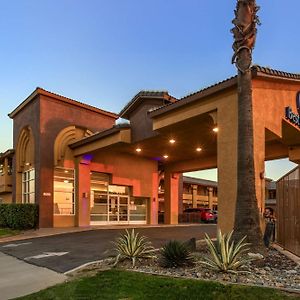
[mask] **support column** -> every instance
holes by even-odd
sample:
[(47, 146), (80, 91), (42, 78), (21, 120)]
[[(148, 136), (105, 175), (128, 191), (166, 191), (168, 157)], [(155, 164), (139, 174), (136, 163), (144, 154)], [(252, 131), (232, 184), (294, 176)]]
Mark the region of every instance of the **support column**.
[(90, 165), (91, 159), (84, 157), (76, 157), (76, 187), (75, 192), (76, 190), (76, 199), (75, 203), (76, 207), (76, 226), (80, 227), (83, 226), (90, 226)]
[(179, 179), (179, 187), (178, 194), (179, 192), (178, 198), (179, 196), (178, 203), (178, 213), (181, 214), (183, 213), (183, 174), (180, 174)]
[(213, 189), (212, 187), (208, 187), (208, 204), (210, 209), (214, 208), (213, 207)]
[(197, 185), (191, 185), (192, 189), (192, 208), (197, 208)]
[(152, 199), (150, 199), (151, 203), (150, 204), (150, 212), (148, 222), (152, 225), (157, 225), (158, 223), (158, 208), (159, 204), (158, 199), (158, 195), (159, 177), (158, 172), (154, 172), (152, 176)]
[(165, 172), (165, 200), (164, 198), (165, 204), (165, 224), (178, 224), (178, 203), (179, 199), (178, 195), (179, 185), (179, 180), (180, 174), (178, 173), (173, 173), (166, 171)]

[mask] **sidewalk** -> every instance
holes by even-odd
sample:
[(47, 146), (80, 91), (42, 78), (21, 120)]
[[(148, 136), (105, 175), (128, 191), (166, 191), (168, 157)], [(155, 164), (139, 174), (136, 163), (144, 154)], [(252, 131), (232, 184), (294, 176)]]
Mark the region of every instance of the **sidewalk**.
[(35, 266), (10, 256), (4, 254), (0, 252), (0, 295), (1, 300), (5, 300), (23, 296), (40, 291), (41, 290), (57, 284), (62, 283), (68, 278), (65, 275), (57, 273), (49, 269)]
[(80, 232), (96, 230), (122, 229), (139, 228), (156, 228), (179, 227), (204, 226), (208, 224), (187, 224), (169, 225), (159, 224), (157, 225), (108, 225), (96, 226), (80, 227), (58, 228), (40, 228), (42, 229), (24, 231), (24, 232), (18, 235), (8, 237), (0, 238), (0, 244), (3, 243), (11, 242), (35, 238), (51, 236), (69, 233), (73, 233)]

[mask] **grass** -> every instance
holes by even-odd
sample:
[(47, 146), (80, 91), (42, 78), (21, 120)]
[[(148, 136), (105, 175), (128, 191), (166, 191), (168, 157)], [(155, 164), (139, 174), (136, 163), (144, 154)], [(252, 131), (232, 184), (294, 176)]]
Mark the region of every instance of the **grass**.
[(58, 300), (62, 299), (87, 300), (99, 299), (103, 300), (108, 299), (128, 300), (145, 299), (157, 300), (162, 299), (175, 300), (186, 299), (184, 300), (203, 299), (207, 300), (212, 299), (217, 300), (234, 299), (243, 300), (276, 299), (299, 299), (297, 296), (291, 297), (276, 290), (257, 287), (249, 287), (234, 285), (223, 285), (219, 283), (188, 279), (179, 279), (149, 275), (134, 272), (122, 271), (115, 269), (99, 273), (95, 276), (78, 279), (62, 284), (56, 286), (28, 296), (17, 299), (30, 300)]
[(0, 238), (5, 237), (11, 236), (19, 234), (20, 231), (16, 230), (14, 230), (7, 228), (0, 228)]

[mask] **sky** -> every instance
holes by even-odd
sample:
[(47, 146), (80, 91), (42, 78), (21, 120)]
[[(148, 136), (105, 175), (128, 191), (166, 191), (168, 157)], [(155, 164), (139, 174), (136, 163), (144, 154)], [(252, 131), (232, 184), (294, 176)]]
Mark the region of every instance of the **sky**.
[[(205, 0), (42, 0), (0, 0), (0, 36), (1, 42), (0, 53), (1, 57), (0, 88), (0, 152), (12, 147), (12, 121), (6, 116), (38, 86), (51, 91), (117, 113), (140, 90), (168, 90), (170, 94), (178, 98), (224, 79), (235, 74), (236, 70), (231, 64), (232, 48), (231, 22), (236, 0), (217, 1)], [(290, 72), (300, 73), (300, 61), (299, 22), (300, 0), (257, 0), (261, 8), (259, 14), (262, 24), (258, 29), (257, 43), (254, 53), (254, 63)], [(267, 176), (276, 179), (295, 166), (286, 160), (267, 163)], [(216, 169), (205, 173), (201, 172), (195, 175), (216, 180)]]

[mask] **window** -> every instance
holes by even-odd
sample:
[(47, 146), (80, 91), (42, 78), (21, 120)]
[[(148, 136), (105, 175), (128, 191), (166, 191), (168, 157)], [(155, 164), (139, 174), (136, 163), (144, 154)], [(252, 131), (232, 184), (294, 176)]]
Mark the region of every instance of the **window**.
[(22, 199), (23, 203), (35, 203), (35, 169), (31, 169), (22, 173)]
[(1, 162), (0, 167), (0, 176), (3, 176), (4, 174), (4, 166)]
[(74, 188), (75, 174), (74, 169), (60, 168), (55, 168), (54, 173), (54, 214), (59, 215), (74, 215), (75, 211), (75, 203)]
[(8, 175), (12, 175), (12, 158), (8, 158), (7, 173)]

